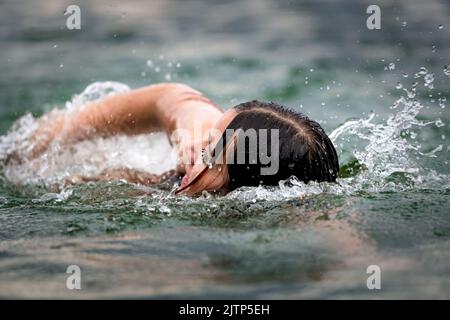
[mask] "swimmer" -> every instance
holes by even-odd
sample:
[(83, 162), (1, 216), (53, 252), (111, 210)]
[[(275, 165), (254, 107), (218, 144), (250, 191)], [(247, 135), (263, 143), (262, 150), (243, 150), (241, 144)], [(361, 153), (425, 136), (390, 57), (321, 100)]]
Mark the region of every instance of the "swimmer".
[(159, 175), (118, 168), (105, 171), (97, 177), (73, 177), (72, 182), (124, 179), (132, 183), (151, 184), (158, 183), (173, 177), (183, 177), (176, 194), (196, 195), (205, 190), (210, 192), (223, 194), (242, 186), (277, 185), (279, 181), (294, 176), (306, 183), (310, 181), (335, 181), (339, 170), (337, 154), (331, 141), (318, 123), (301, 114), (285, 108), (275, 103), (252, 101), (240, 104), (224, 112), (221, 108), (197, 91), (186, 85), (174, 83), (161, 83), (122, 93), (91, 102), (75, 110), (59, 110), (50, 112), (39, 119), (38, 126), (30, 142), (32, 148), (20, 156), (15, 155), (16, 161), (30, 160), (44, 153), (52, 142), (57, 142), (63, 146), (98, 137), (106, 138), (116, 135), (134, 135), (162, 131), (166, 133), (178, 153), (178, 164), (175, 170)]

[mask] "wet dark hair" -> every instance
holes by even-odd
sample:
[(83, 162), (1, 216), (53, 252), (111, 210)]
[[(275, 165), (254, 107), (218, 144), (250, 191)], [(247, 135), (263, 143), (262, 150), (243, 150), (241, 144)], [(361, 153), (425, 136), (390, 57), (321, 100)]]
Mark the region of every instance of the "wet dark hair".
[[(235, 107), (237, 114), (226, 129), (241, 130), (255, 129), (258, 134), (260, 129), (279, 129), (279, 167), (277, 173), (270, 175), (261, 175), (261, 169), (270, 165), (262, 164), (259, 156), (252, 155), (249, 146), (249, 140), (244, 136), (237, 136), (237, 141), (245, 138), (245, 163), (238, 164), (237, 152), (234, 153), (234, 159), (231, 163), (227, 162), (229, 177), (229, 191), (242, 186), (278, 185), (279, 181), (294, 176), (306, 183), (310, 181), (321, 181), (335, 182), (339, 169), (338, 158), (334, 146), (320, 125), (302, 114), (286, 108), (278, 104), (254, 100), (239, 105)], [(271, 134), (263, 136), (267, 141), (267, 146), (271, 145)], [(257, 147), (256, 152), (261, 152), (259, 142), (261, 138), (257, 133)], [(222, 137), (222, 147), (225, 147), (226, 135), (225, 131)], [(270, 147), (266, 148), (268, 158), (270, 155)]]

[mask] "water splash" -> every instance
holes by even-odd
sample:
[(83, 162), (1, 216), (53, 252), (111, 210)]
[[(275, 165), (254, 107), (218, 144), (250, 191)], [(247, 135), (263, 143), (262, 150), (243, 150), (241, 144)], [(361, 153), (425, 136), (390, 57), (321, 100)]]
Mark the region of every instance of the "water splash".
[(116, 94), (131, 91), (128, 85), (118, 82), (107, 81), (105, 82), (95, 82), (86, 87), (86, 88), (82, 93), (78, 95), (74, 95), (70, 101), (66, 102), (65, 106), (67, 110), (77, 110), (81, 108), (89, 102), (101, 99)]
[[(19, 163), (7, 160), (15, 153), (26, 154), (28, 150), (32, 150), (34, 146), (30, 139), (38, 127), (38, 121), (31, 114), (27, 114), (16, 121), (6, 136), (0, 136), (0, 170), (7, 180), (17, 185), (32, 184), (38, 184), (51, 185), (64, 183), (66, 179), (76, 176), (96, 176), (104, 170), (114, 168), (129, 168), (159, 174), (174, 168), (176, 164), (176, 156), (165, 134), (159, 133), (146, 134), (130, 137), (121, 135), (109, 138), (99, 138), (78, 143), (68, 148), (62, 147), (58, 141), (51, 142), (47, 152), (32, 160)], [(95, 82), (87, 87), (81, 94), (76, 95), (65, 104), (65, 110), (56, 109), (51, 112), (72, 112), (81, 108), (90, 102), (130, 90), (127, 85), (116, 82)], [(142, 150), (149, 150), (143, 153)]]
[[(434, 76), (425, 68), (421, 68), (414, 76), (416, 82), (408, 88), (398, 82), (396, 88), (405, 92), (391, 107), (392, 113), (385, 121), (377, 122), (376, 114), (372, 113), (365, 118), (348, 120), (337, 128), (329, 135), (337, 149), (342, 167), (346, 170), (346, 174), (341, 173), (337, 184), (311, 182), (306, 184), (293, 178), (280, 182), (278, 187), (241, 188), (230, 193), (225, 198), (251, 202), (260, 201), (275, 201), (323, 193), (338, 194), (354, 194), (360, 192), (389, 192), (416, 189), (450, 188), (450, 176), (439, 173), (425, 165), (423, 159), (436, 158), (445, 148), (441, 145), (430, 147), (431, 151), (425, 152), (416, 137), (425, 127), (434, 125), (438, 127), (443, 125), (442, 120), (424, 121), (418, 117), (424, 106), (415, 98), (420, 80), (429, 91), (433, 89)], [(57, 144), (53, 145), (47, 153), (36, 159), (20, 164), (7, 164), (4, 160), (14, 151), (21, 148), (31, 148), (28, 141), (37, 127), (37, 121), (29, 114), (17, 120), (7, 135), (0, 137), (0, 163), (2, 174), (8, 180), (16, 184), (30, 184), (43, 183), (47, 185), (61, 182), (70, 177), (78, 175), (93, 176), (106, 169), (125, 167), (156, 173), (160, 173), (173, 168), (176, 163), (176, 156), (164, 134), (153, 134), (130, 137), (122, 136), (81, 142), (69, 148), (62, 148)], [(87, 103), (116, 93), (129, 91), (128, 86), (114, 82), (96, 82), (87, 87), (84, 91), (65, 104), (66, 110), (72, 111), (82, 107)], [(172, 192), (157, 195), (158, 211), (166, 211), (165, 206), (174, 197)], [(66, 199), (72, 195), (69, 191), (63, 189), (63, 193), (43, 195), (40, 201)], [(445, 97), (438, 101), (443, 103)], [(141, 151), (149, 150), (148, 154)]]
[[(400, 82), (395, 86), (398, 90), (403, 89), (404, 95), (394, 102), (391, 108), (394, 112), (383, 122), (376, 123), (376, 113), (370, 113), (367, 118), (348, 120), (333, 131), (329, 136), (336, 147), (340, 160), (342, 169), (349, 167), (353, 173), (348, 175), (341, 174), (337, 184), (323, 183), (313, 183), (305, 184), (294, 177), (285, 181), (281, 181), (278, 188), (259, 187), (255, 188), (242, 188), (228, 195), (229, 198), (247, 201), (264, 200), (272, 201), (317, 194), (324, 192), (331, 194), (354, 194), (360, 192), (396, 192), (414, 189), (450, 189), (450, 176), (436, 171), (424, 164), (427, 158), (437, 158), (438, 154), (444, 150), (443, 145), (427, 146), (433, 150), (426, 152), (422, 151), (422, 144), (416, 140), (417, 134), (423, 131), (424, 127), (431, 126), (441, 127), (445, 125), (440, 118), (430, 121), (419, 120), (420, 111), (425, 107), (416, 98), (416, 92), (419, 84), (418, 80), (423, 80), (423, 86), (429, 90), (433, 89), (434, 75), (423, 67), (414, 76), (418, 81), (414, 82), (410, 88), (404, 88)], [(438, 101), (441, 108), (445, 97)]]
[(415, 141), (415, 130), (419, 130), (423, 127), (435, 124), (434, 121), (424, 122), (416, 118), (423, 106), (417, 101), (406, 97), (402, 97), (395, 102), (394, 107), (402, 110), (389, 116), (385, 123), (374, 123), (375, 114), (371, 114), (368, 118), (348, 121), (331, 133), (330, 138), (338, 145), (341, 153), (345, 152), (345, 143), (351, 141), (356, 137), (366, 144), (363, 148), (354, 150), (350, 154), (366, 169), (354, 177), (339, 180), (342, 185), (346, 185), (355, 191), (381, 192), (386, 191), (400, 191), (413, 188), (450, 188), (450, 180), (448, 176), (439, 174), (435, 171), (422, 165), (420, 160), (426, 157), (436, 157), (436, 153), (442, 151), (442, 146), (438, 146), (428, 153), (422, 152), (420, 143)]

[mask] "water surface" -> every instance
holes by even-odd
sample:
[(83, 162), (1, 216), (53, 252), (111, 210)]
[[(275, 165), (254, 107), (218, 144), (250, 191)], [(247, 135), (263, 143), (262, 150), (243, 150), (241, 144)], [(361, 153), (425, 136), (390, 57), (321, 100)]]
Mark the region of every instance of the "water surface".
[[(200, 1), (103, 1), (82, 4), (82, 31), (65, 31), (64, 3), (49, 0), (33, 3), (29, 1), (5, 1), (0, 4), (0, 298), (287, 298), (450, 298), (450, 244), (449, 95), (450, 71), (444, 67), (450, 65), (449, 19), (450, 7), (446, 1), (400, 1), (382, 6), (382, 31), (368, 31), (365, 26), (367, 2), (341, 1)], [(256, 98), (280, 102), (319, 121), (335, 143), (340, 158), (341, 172), (338, 184), (303, 184), (293, 179), (272, 188), (243, 188), (221, 198), (205, 194), (198, 198), (173, 197), (171, 183), (146, 187), (119, 182), (97, 183), (61, 188), (62, 180), (76, 174), (94, 174), (106, 167), (126, 166), (158, 173), (173, 167), (175, 159), (164, 135), (158, 134), (87, 141), (63, 151), (55, 144), (45, 156), (22, 165), (6, 163), (5, 157), (13, 150), (27, 147), (27, 137), (33, 134), (35, 118), (54, 108), (80, 108), (86, 101), (160, 81), (181, 81), (199, 89), (225, 108)], [(75, 263), (82, 269), (82, 291), (66, 290), (66, 267)], [(382, 291), (371, 291), (366, 288), (366, 267), (375, 264), (382, 268)]]

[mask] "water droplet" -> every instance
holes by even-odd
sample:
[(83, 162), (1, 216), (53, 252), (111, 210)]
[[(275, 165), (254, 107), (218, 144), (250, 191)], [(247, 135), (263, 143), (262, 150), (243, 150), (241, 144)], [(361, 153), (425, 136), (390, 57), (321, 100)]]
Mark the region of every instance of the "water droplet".
[(446, 65), (445, 64), (443, 71), (446, 76), (450, 77), (450, 66)]
[(165, 76), (165, 80), (168, 81), (172, 80), (171, 79), (171, 74), (169, 73), (168, 72)]
[(181, 66), (180, 62), (179, 64), (178, 62), (176, 65), (176, 68), (180, 68)]
[(53, 48), (57, 48), (58, 46), (59, 45), (55, 44), (54, 43)]
[(153, 67), (153, 63), (152, 60), (147, 60), (146, 65), (149, 67)]
[(155, 67), (154, 70), (156, 73), (159, 73), (161, 69), (159, 67)]
[(405, 73), (404, 73), (401, 75), (405, 78), (408, 78), (409, 75)]
[(437, 119), (435, 122), (436, 127), (443, 127), (445, 125), (443, 121), (441, 119)]
[(402, 89), (403, 87), (401, 83), (399, 81), (396, 86), (396, 89)]
[(395, 63), (391, 62), (391, 64), (390, 62), (388, 66), (389, 70), (394, 70), (395, 68)]
[(432, 83), (433, 83), (434, 79), (434, 74), (432, 73), (427, 73), (424, 77), (424, 86), (429, 88), (432, 89), (434, 87)]
[(438, 27), (439, 30), (442, 30), (444, 27), (441, 23)]
[(419, 71), (420, 72), (415, 73), (414, 76), (415, 78), (419, 78), (427, 74), (428, 72), (428, 71), (425, 67), (421, 67)]
[(406, 27), (407, 25), (407, 21), (404, 21), (401, 23), (402, 27)]
[(406, 90), (407, 95), (409, 99), (413, 99), (414, 98), (416, 94), (415, 95), (415, 90), (413, 89), (410, 91)]
[(446, 98), (444, 97), (440, 97), (442, 98), (438, 98), (438, 103), (441, 108), (444, 109), (446, 106), (445, 101), (446, 103)]
[(164, 205), (162, 205), (159, 207), (159, 211), (162, 213), (165, 213), (169, 215), (170, 215), (171, 211), (170, 208)]
[(63, 68), (64, 66), (65, 65), (61, 63), (59, 66), (59, 68)]

